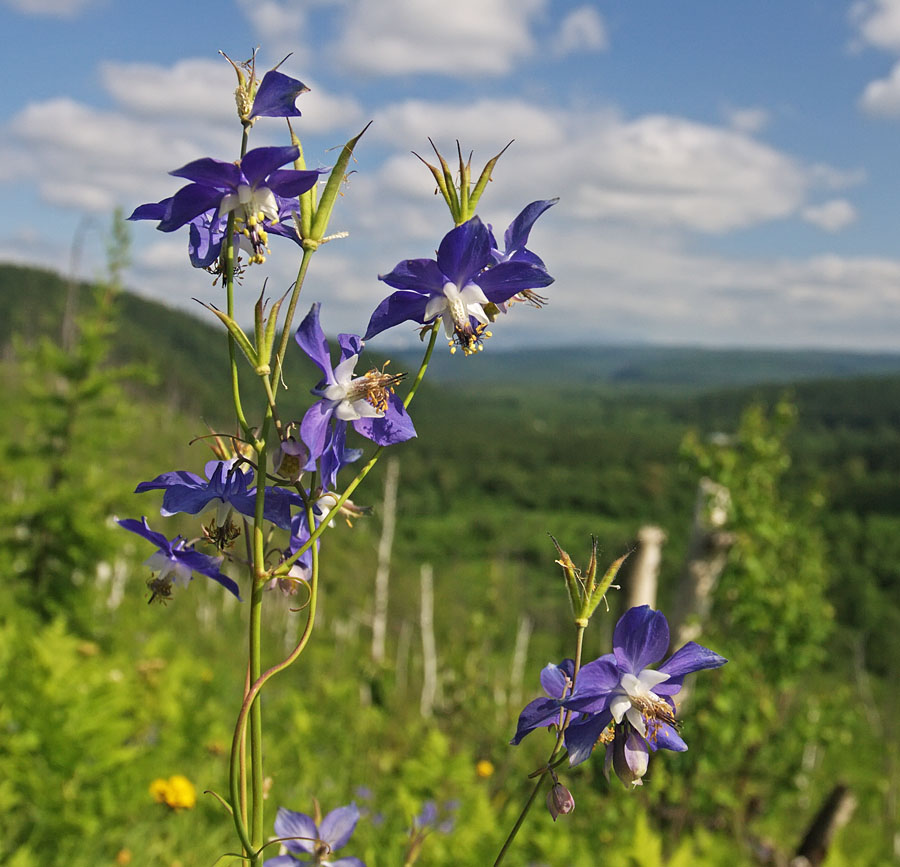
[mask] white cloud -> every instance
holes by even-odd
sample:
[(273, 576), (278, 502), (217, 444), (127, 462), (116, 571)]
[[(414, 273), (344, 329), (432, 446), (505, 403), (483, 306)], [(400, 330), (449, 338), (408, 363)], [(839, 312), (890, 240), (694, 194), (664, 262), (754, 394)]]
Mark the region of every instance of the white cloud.
[[(803, 204), (809, 187), (822, 182), (818, 177), (829, 167), (814, 170), (738, 131), (693, 122), (673, 116), (649, 115), (627, 120), (612, 112), (587, 113), (546, 108), (519, 101), (486, 100), (462, 105), (409, 101), (389, 106), (377, 116), (373, 134), (397, 143), (424, 142), (427, 135), (433, 136), (448, 158), (454, 154), (453, 134), (461, 129), (476, 135), (461, 142), (466, 150), (474, 148), (478, 167), (513, 136), (516, 142), (502, 158), (494, 175), (519, 178), (516, 194), (521, 199), (562, 195), (571, 213), (584, 221), (608, 220), (719, 233), (793, 215)], [(507, 191), (502, 204), (511, 204)], [(428, 159), (426, 150), (416, 150)]]
[(93, 6), (98, 6), (105, 4), (106, 0), (3, 0), (3, 4), (20, 12), (30, 15), (63, 18), (73, 18)]
[(4, 150), (10, 149), (21, 175), (35, 180), (44, 202), (91, 211), (109, 211), (119, 202), (130, 199), (135, 202), (152, 200), (156, 191), (159, 199), (172, 192), (172, 179), (166, 177), (166, 172), (195, 158), (206, 150), (193, 140), (173, 134), (166, 128), (115, 113), (97, 110), (68, 99), (61, 98), (31, 104), (11, 120)]
[[(841, 347), (897, 350), (900, 346), (900, 260), (826, 255), (792, 259), (745, 259), (697, 253), (663, 235), (616, 230), (597, 232), (586, 226), (562, 229), (550, 211), (539, 250), (558, 282), (547, 289), (551, 304), (537, 317), (548, 332), (567, 335), (567, 342), (641, 338), (671, 344), (697, 343), (705, 345)], [(515, 329), (531, 327), (517, 311), (508, 321)]]
[(752, 134), (760, 132), (769, 124), (770, 116), (766, 109), (758, 107), (750, 107), (746, 108), (729, 108), (725, 110), (726, 120), (730, 127), (740, 133)]
[(895, 117), (900, 116), (900, 61), (892, 69), (888, 77), (874, 80), (868, 83), (861, 96), (859, 102), (860, 107), (868, 114), (885, 117)]
[(169, 67), (146, 63), (103, 62), (100, 67), (100, 78), (103, 87), (123, 109), (139, 116), (156, 118), (173, 117), (197, 117), (209, 122), (221, 123), (234, 122), (237, 116), (233, 94), (237, 83), (233, 70), (223, 57), (217, 60), (203, 59), (183, 59)]
[(861, 0), (853, 4), (850, 11), (851, 19), (857, 26), (861, 40), (866, 44), (890, 51), (900, 51), (900, 0)]
[(349, 68), (364, 72), (390, 76), (423, 73), (433, 73), (458, 77), (506, 74), (519, 61), (531, 55), (537, 49), (532, 27), (548, 0), (455, 0), (450, 4), (443, 0), (350, 0), (346, 3), (342, 31), (337, 44), (338, 60)]
[(804, 208), (801, 215), (806, 221), (828, 232), (836, 232), (855, 222), (857, 218), (857, 212), (853, 205), (845, 199), (833, 199), (818, 205)]
[(559, 57), (582, 51), (602, 51), (607, 49), (609, 45), (608, 35), (604, 20), (594, 6), (583, 5), (568, 13), (562, 21), (555, 39), (552, 44), (552, 53)]
[(305, 41), (308, 33), (306, 12), (304, 8), (309, 3), (295, 0), (237, 0), (237, 4), (251, 26), (259, 43), (263, 45), (273, 65), (290, 53), (294, 62), (304, 65), (310, 64), (312, 59), (309, 47)]

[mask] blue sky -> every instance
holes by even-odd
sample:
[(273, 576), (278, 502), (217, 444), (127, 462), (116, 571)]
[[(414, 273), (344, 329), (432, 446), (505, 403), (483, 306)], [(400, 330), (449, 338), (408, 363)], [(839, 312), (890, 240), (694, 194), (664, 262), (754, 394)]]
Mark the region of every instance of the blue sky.
[[(297, 126), (310, 164), (330, 165), (333, 149), (373, 120), (331, 228), (351, 233), (317, 253), (305, 292), (309, 301), (322, 301), (325, 329), (360, 331), (387, 289), (375, 279), (403, 258), (430, 256), (450, 224), (429, 175), (409, 152), (428, 153), (427, 136), (452, 153), (457, 137), (479, 165), (513, 138), (479, 210), (499, 230), (530, 200), (560, 196), (535, 227), (531, 243), (557, 279), (544, 311), (516, 307), (495, 332), (494, 345), (648, 341), (675, 344), (900, 349), (900, 0), (757, 0), (753, 3), (547, 0), (275, 0), (140, 4), (110, 0), (0, 0), (5, 67), (0, 158), (0, 260), (35, 263), (68, 272), (76, 229), (87, 226), (76, 267), (86, 277), (100, 271), (109, 213), (169, 195), (180, 185), (165, 173), (199, 156), (235, 159), (241, 135), (232, 107), (233, 73), (217, 51), (245, 60), (256, 45), (262, 70), (294, 52), (282, 68), (313, 88), (297, 102), (304, 115)], [(185, 234), (165, 235), (137, 222), (128, 284), (136, 291), (202, 315), (193, 298), (220, 301), (208, 275), (187, 266)], [(296, 268), (293, 246), (274, 238), (271, 260), (245, 279), (243, 309), (248, 311), (266, 276), (274, 296), (286, 289)], [(254, 127), (252, 144), (282, 143), (280, 122), (266, 119)], [(395, 342), (415, 339), (411, 328), (390, 333)]]

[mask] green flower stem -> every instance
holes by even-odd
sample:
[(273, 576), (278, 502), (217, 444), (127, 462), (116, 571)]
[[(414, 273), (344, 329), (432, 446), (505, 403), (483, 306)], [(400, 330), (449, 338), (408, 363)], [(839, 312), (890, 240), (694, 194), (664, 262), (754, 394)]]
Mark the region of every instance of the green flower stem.
[(269, 382), (272, 384), (272, 391), (277, 392), (280, 380), (283, 363), (291, 333), (291, 329), (294, 315), (309, 264), (315, 248), (304, 247), (300, 266), (286, 314), (274, 365)]
[[(555, 744), (545, 766), (531, 776), (538, 776), (535, 785), (519, 816), (504, 843), (492, 867), (498, 867), (503, 861), (534, 802), (544, 782), (544, 778), (565, 756), (559, 757), (565, 731), (571, 717), (571, 710), (567, 709), (562, 716)], [(576, 679), (581, 666), (581, 658), (583, 650), (583, 637), (586, 626), (576, 622), (576, 648), (575, 652), (572, 689), (574, 690)]]
[[(342, 506), (375, 465), (385, 448), (379, 445), (372, 457), (351, 482), (340, 496), (334, 506), (311, 533), (310, 538), (289, 558), (279, 565), (279, 573), (285, 574), (301, 555), (312, 547), (315, 552), (314, 542), (324, 533), (333, 518), (337, 515)], [(407, 409), (414, 397), (425, 375), (434, 347), (440, 324), (439, 320), (432, 327), (430, 340), (416, 377), (404, 401), (404, 405)]]
[(432, 327), (429, 342), (418, 372), (409, 392), (404, 400), (404, 407), (408, 408), (425, 374), (431, 358), (440, 326), (440, 320), (436, 320)]
[[(224, 255), (225, 265), (225, 278), (227, 302), (227, 316), (233, 319), (234, 315), (234, 282), (235, 262), (234, 237), (234, 211), (228, 215)], [(236, 417), (241, 428), (246, 436), (250, 436), (250, 428), (246, 420), (241, 402), (239, 380), (234, 338), (229, 330), (227, 335), (233, 400)]]
[[(263, 674), (255, 679), (246, 692), (236, 723), (232, 744), (230, 770), (230, 782), (233, 802), (237, 803), (241, 777), (240, 765), (242, 748), (245, 741), (245, 734), (251, 707), (259, 707), (257, 696), (264, 685), (271, 677), (289, 667), (299, 656), (306, 647), (313, 630), (317, 605), (319, 564), (317, 548), (313, 548), (310, 584), (309, 612), (305, 629), (293, 651), (286, 659), (270, 668)], [(239, 820), (236, 816), (235, 823), (245, 849), (245, 853), (249, 855), (258, 850), (251, 842)], [(311, 507), (307, 507), (307, 515), (309, 522), (313, 519)]]

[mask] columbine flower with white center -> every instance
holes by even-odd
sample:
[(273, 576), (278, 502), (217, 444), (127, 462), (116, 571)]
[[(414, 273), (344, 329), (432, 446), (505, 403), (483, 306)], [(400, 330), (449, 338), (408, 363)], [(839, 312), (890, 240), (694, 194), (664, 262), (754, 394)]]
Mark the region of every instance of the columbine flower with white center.
[(649, 667), (662, 659), (669, 645), (669, 628), (664, 615), (645, 605), (630, 609), (618, 620), (613, 637), (614, 651), (583, 667), (577, 676), (574, 693), (561, 703), (571, 710), (588, 715), (567, 731), (566, 744), (572, 766), (585, 760), (599, 741), (607, 746), (607, 771), (611, 765), (625, 784), (639, 785), (646, 770), (650, 752), (660, 748), (684, 752), (688, 747), (676, 730), (675, 705), (672, 697), (678, 693), (687, 674), (724, 665), (727, 660), (714, 652), (693, 642), (687, 643), (655, 670)]
[(354, 376), (354, 370), (364, 343), (357, 335), (341, 334), (337, 338), (341, 349), (340, 362), (333, 368), (329, 346), (319, 323), (319, 304), (314, 304), (296, 332), (296, 342), (320, 369), (324, 378), (311, 393), (322, 398), (306, 412), (300, 426), (301, 438), (311, 453), (305, 469), (315, 469), (315, 462), (334, 446), (336, 440), (343, 432), (338, 429), (350, 423), (358, 433), (383, 447), (407, 440), (416, 435), (413, 424), (402, 402), (392, 389), (403, 377), (372, 369), (362, 376)]
[(361, 815), (355, 804), (350, 805), (334, 809), (317, 822), (313, 817), (280, 807), (275, 820), (275, 833), (282, 841), (284, 853), (265, 861), (264, 867), (296, 867), (318, 865), (325, 867), (365, 867), (364, 862), (354, 856), (333, 858), (333, 852), (347, 844)]
[(165, 602), (170, 596), (172, 583), (185, 587), (191, 581), (193, 572), (198, 572), (212, 578), (240, 599), (238, 585), (230, 578), (219, 571), (222, 557), (214, 558), (196, 551), (179, 536), (170, 542), (163, 534), (150, 530), (146, 517), (142, 517), (141, 521), (127, 519), (116, 521), (120, 526), (141, 536), (156, 545), (158, 550), (144, 562), (155, 574), (147, 584), (152, 593), (151, 601), (158, 598)]
[(484, 308), (487, 304), (501, 304), (523, 290), (547, 286), (554, 280), (545, 270), (531, 262), (513, 260), (495, 263), (489, 231), (477, 216), (450, 231), (440, 243), (436, 260), (416, 259), (402, 261), (389, 273), (378, 278), (399, 291), (387, 297), (372, 314), (364, 340), (408, 319), (425, 325), (440, 317), (452, 351), (459, 347), (468, 355), (480, 350), (484, 338), (490, 336), (487, 327), (490, 320)]
[(192, 251), (197, 240), (193, 235), (203, 235), (204, 255), (190, 257), (196, 266), (198, 258), (212, 263), (219, 254), (228, 216), (234, 211), (236, 235), (250, 251), (250, 262), (263, 262), (267, 252), (268, 228), (283, 217), (286, 209), (299, 210), (298, 196), (310, 189), (317, 182), (320, 170), (281, 169), (280, 167), (297, 159), (300, 149), (295, 146), (282, 147), (260, 147), (247, 152), (243, 158), (235, 162), (226, 162), (210, 158), (198, 159), (169, 174), (192, 181), (172, 196), (159, 202), (141, 205), (130, 215), (129, 220), (151, 219), (159, 221), (157, 228), (164, 232), (172, 232), (185, 225), (192, 224)]

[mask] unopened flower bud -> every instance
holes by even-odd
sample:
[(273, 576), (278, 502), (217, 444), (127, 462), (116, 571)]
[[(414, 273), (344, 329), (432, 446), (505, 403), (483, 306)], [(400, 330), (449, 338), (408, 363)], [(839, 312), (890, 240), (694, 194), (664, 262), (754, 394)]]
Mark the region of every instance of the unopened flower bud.
[(298, 481), (303, 471), (303, 467), (308, 456), (308, 452), (303, 444), (298, 442), (292, 437), (288, 437), (280, 442), (273, 455), (273, 464), (275, 472), (283, 478), (293, 481)]
[(558, 782), (553, 785), (548, 794), (546, 804), (554, 822), (560, 814), (565, 815), (573, 811), (575, 807), (574, 799), (570, 791), (560, 783)]

